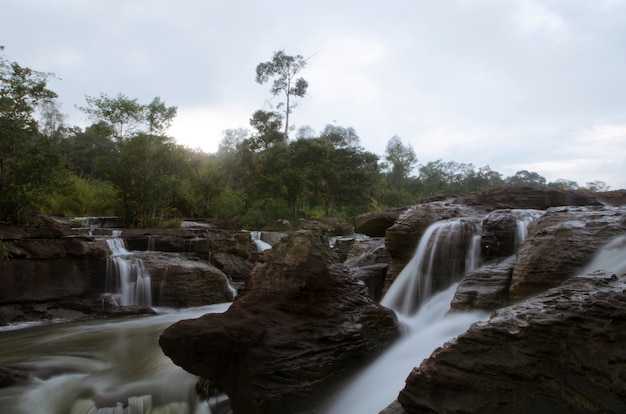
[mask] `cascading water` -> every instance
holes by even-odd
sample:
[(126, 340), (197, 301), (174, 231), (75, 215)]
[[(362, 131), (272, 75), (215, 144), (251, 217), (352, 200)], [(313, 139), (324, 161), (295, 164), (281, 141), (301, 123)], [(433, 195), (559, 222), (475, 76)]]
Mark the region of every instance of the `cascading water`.
[(412, 367), (416, 367), (438, 347), (467, 330), (472, 323), (487, 317), (486, 313), (477, 312), (448, 314), (450, 303), (456, 290), (457, 284), (453, 284), (443, 291), (438, 292), (426, 301), (415, 314), (409, 317), (398, 315), (409, 332), (382, 355), (350, 381), (349, 385), (324, 413), (329, 414), (362, 413), (378, 413), (396, 399), (399, 391), (403, 388), (406, 379)]
[(140, 305), (145, 306), (152, 306), (151, 280), (150, 276), (145, 270), (142, 260), (126, 249), (125, 243), (123, 239), (116, 237), (105, 240), (113, 254), (107, 258), (106, 281), (106, 289), (107, 295), (111, 296), (118, 306)]
[(546, 212), (542, 210), (524, 209), (514, 209), (510, 211), (517, 218), (517, 229), (515, 237), (515, 248), (516, 250), (526, 237), (528, 233), (528, 228), (529, 224), (537, 219), (543, 215)]
[(619, 275), (626, 274), (626, 235), (622, 235), (614, 238), (601, 249), (597, 253), (589, 264), (585, 266), (580, 273), (585, 274), (600, 270)]
[(257, 247), (257, 251), (259, 252), (263, 252), (264, 251), (272, 248), (272, 245), (262, 240), (262, 232), (256, 231), (252, 231), (251, 233), (250, 231), (251, 237), (251, 238)]
[[(477, 267), (480, 263), (480, 220), (468, 218), (455, 218), (434, 223), (428, 227), (421, 238), (413, 258), (405, 267), (395, 280), (382, 300), (381, 304), (405, 315), (409, 315), (415, 312), (423, 301), (433, 293), (433, 288), (445, 288), (451, 283), (460, 280), (464, 273)], [(449, 282), (441, 286), (437, 285), (433, 276), (436, 271), (438, 280), (445, 279)]]

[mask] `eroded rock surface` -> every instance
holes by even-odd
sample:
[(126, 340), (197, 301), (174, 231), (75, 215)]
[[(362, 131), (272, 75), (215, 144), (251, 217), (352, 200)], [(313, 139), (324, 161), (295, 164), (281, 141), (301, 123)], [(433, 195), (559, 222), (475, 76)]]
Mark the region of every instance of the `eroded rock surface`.
[(488, 321), (475, 324), (464, 334), (435, 351), (432, 356), (411, 372), (398, 399), (404, 410), (394, 412), (415, 413), (587, 413), (591, 412), (616, 413), (626, 412), (626, 276), (617, 276), (604, 273), (574, 277), (536, 297), (516, 305), (496, 311)]
[(318, 232), (297, 232), (291, 238), (276, 245), (264, 254), (264, 261), (256, 264), (249, 276), (246, 290), (224, 314), (209, 314), (197, 319), (178, 322), (164, 331), (160, 338), (160, 344), (164, 351), (174, 362), (190, 372), (216, 383), (229, 395), (235, 414), (274, 413), (298, 413), (320, 405), (331, 388), (393, 341), (400, 334), (394, 313), (376, 304), (365, 291), (365, 287), (352, 278)]

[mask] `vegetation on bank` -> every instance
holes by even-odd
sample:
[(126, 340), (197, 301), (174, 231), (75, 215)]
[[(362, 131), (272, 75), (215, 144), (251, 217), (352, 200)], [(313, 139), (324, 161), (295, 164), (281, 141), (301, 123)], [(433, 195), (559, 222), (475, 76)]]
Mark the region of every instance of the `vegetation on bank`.
[(123, 216), (129, 226), (160, 227), (174, 224), (182, 217), (208, 217), (237, 220), (241, 228), (259, 228), (276, 220), (306, 217), (338, 216), (348, 219), (364, 212), (414, 204), (426, 197), (447, 193), (461, 194), (506, 185), (528, 185), (538, 187), (583, 188), (593, 191), (607, 190), (606, 184), (599, 181), (587, 183), (585, 188), (567, 179), (549, 183), (536, 172), (520, 171), (506, 178), (489, 167), (441, 160), (420, 164), (412, 147), (396, 136), (390, 138), (382, 157), (367, 151), (360, 145), (358, 134), (352, 127), (328, 125), (318, 134), (308, 127), (300, 127), (291, 140), (288, 120), (296, 99), (305, 96), (308, 82), (294, 77), (307, 63), (301, 56), (290, 56), (281, 51), (275, 53), (273, 59), (257, 66), (257, 82), (262, 84), (274, 78), (271, 93), (286, 99), (274, 109), (256, 111), (250, 118), (250, 129), (226, 129), (217, 153), (210, 154), (179, 145), (166, 132), (176, 114), (176, 107), (169, 107), (157, 97), (146, 105), (123, 95), (86, 97), (86, 106), (81, 108), (94, 122), (85, 129), (68, 125), (55, 100), (58, 96), (46, 86), (52, 75), (23, 67), (0, 56), (0, 220), (16, 223), (26, 223), (37, 213), (73, 216)]

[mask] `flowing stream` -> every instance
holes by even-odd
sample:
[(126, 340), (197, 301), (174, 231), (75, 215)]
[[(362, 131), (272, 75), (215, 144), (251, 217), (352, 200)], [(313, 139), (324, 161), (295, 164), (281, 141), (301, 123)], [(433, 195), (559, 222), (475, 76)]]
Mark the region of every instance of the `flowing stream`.
[(11, 365), (32, 368), (37, 378), (22, 385), (0, 389), (0, 413), (7, 414), (128, 414), (130, 409), (123, 411), (120, 405), (130, 404), (133, 413), (208, 414), (208, 403), (198, 403), (194, 390), (197, 378), (175, 365), (163, 353), (158, 344), (158, 337), (165, 328), (181, 319), (196, 318), (206, 313), (223, 312), (229, 307), (230, 303), (181, 310), (159, 309), (161, 315), (119, 320), (108, 320), (46, 325), (0, 332), (0, 365)]

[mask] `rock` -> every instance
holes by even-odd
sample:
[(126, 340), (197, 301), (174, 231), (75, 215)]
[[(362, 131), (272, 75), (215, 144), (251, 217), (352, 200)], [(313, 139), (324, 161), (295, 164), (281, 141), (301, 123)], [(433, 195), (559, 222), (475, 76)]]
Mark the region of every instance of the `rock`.
[(530, 209), (545, 210), (551, 207), (564, 206), (601, 206), (602, 204), (590, 192), (575, 190), (562, 190), (554, 188), (539, 188), (520, 186), (506, 186), (477, 192), (467, 195), (456, 197), (455, 203), (469, 206), (486, 208), (489, 211), (497, 209)]
[(208, 263), (192, 259), (179, 254), (169, 253), (161, 253), (157, 254), (142, 254), (141, 258), (147, 272), (151, 276), (152, 294), (154, 306), (185, 307), (200, 306), (212, 304), (230, 302), (234, 299), (232, 291), (229, 287), (228, 277), (221, 271)]
[(372, 237), (384, 237), (386, 230), (394, 224), (401, 214), (405, 212), (408, 208), (396, 208), (398, 209), (393, 209), (382, 211), (369, 212), (356, 217), (356, 232)]
[(363, 240), (357, 240), (351, 245), (343, 264), (349, 267), (357, 267), (368, 266), (378, 264), (387, 264), (391, 263), (391, 258), (385, 246), (385, 242), (383, 238), (370, 238)]
[(31, 378), (31, 374), (26, 370), (20, 368), (0, 365), (0, 389), (6, 387), (18, 384), (25, 382)]
[(384, 263), (380, 263), (371, 265), (352, 268), (350, 270), (353, 277), (358, 280), (364, 283), (368, 290), (369, 295), (374, 301), (379, 302), (381, 300), (387, 272), (388, 265)]
[(508, 258), (489, 263), (465, 275), (457, 288), (455, 295), (451, 303), (451, 311), (457, 311), (480, 310), (491, 311), (508, 304), (509, 300), (508, 295), (513, 269), (515, 265), (515, 255)]
[(590, 260), (598, 249), (617, 235), (626, 234), (626, 207), (565, 207), (551, 208), (540, 218), (529, 227), (528, 236), (517, 251), (517, 262), (513, 271), (509, 294), (511, 303), (558, 285), (564, 280), (574, 274)]
[(475, 324), (465, 333), (437, 350), (410, 374), (398, 399), (406, 413), (529, 413), (581, 413), (594, 412), (615, 413), (626, 412), (626, 276), (596, 274), (573, 277), (561, 285), (522, 303), (494, 312), (489, 321)]
[(299, 231), (266, 252), (252, 270), (248, 278), (246, 289), (224, 314), (209, 314), (197, 319), (181, 321), (167, 328), (160, 337), (159, 342), (163, 350), (177, 365), (220, 386), (229, 395), (233, 413), (299, 413), (320, 405), (330, 389), (398, 337), (399, 329), (394, 313), (378, 305), (368, 297), (364, 287), (351, 277), (328, 246), (324, 238), (317, 232)]

